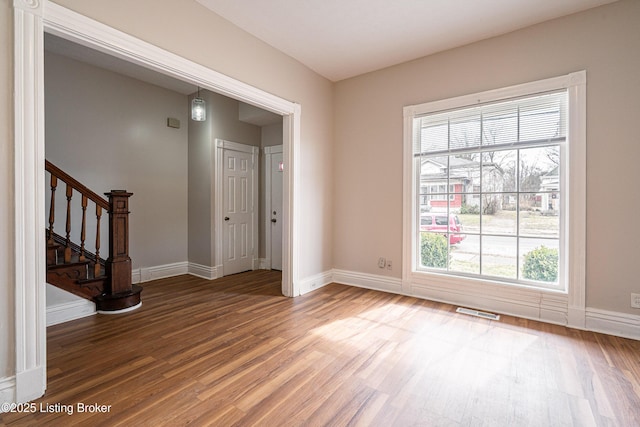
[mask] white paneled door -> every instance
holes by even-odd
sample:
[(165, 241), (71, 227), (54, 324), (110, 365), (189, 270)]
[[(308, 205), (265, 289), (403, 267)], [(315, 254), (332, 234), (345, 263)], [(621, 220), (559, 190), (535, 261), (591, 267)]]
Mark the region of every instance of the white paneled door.
[(226, 148), (223, 151), (223, 163), (224, 167), (223, 178), (223, 261), (224, 275), (233, 274), (253, 269), (253, 262), (256, 252), (254, 235), (257, 231), (254, 226), (254, 221), (257, 214), (254, 204), (255, 180), (256, 172), (254, 168), (256, 164), (254, 152), (251, 148), (245, 152)]

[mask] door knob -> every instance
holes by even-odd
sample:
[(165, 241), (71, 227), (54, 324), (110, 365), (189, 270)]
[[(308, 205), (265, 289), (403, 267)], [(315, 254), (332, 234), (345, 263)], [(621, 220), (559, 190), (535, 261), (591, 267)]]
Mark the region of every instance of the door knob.
[(272, 223), (276, 223), (278, 221), (274, 218), (272, 219), (271, 220)]
[(229, 221), (231, 219), (229, 217), (225, 217), (224, 219), (225, 221)]

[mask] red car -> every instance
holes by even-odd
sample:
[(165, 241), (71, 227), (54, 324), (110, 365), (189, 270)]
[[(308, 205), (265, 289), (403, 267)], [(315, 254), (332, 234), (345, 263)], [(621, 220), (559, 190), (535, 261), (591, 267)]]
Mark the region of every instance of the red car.
[[(461, 234), (463, 228), (458, 216), (454, 214), (450, 214), (447, 221), (447, 213), (423, 213), (420, 217), (420, 230), (441, 233), (449, 237), (449, 242), (451, 246), (460, 243), (467, 235)], [(447, 222), (448, 224), (448, 230), (447, 227)]]

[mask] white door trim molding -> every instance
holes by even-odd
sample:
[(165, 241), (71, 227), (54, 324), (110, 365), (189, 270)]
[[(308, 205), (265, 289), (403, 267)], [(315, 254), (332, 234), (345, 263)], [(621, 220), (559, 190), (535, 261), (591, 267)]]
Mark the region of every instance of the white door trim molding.
[(252, 199), (254, 216), (253, 215), (252, 262), (252, 268), (256, 269), (258, 254), (258, 208), (259, 204), (258, 197), (259, 190), (258, 171), (258, 166), (259, 148), (239, 143), (216, 138), (215, 141), (215, 149), (211, 151), (213, 156), (212, 163), (215, 169), (212, 174), (214, 194), (211, 200), (214, 200), (212, 226), (212, 240), (215, 244), (213, 253), (214, 255), (214, 264), (218, 269), (220, 277), (224, 276), (224, 264), (223, 253), (224, 241), (223, 236), (224, 218), (224, 166), (223, 162), (225, 149), (252, 154), (252, 180), (253, 190)]
[(14, 0), (14, 170), (15, 278), (15, 398), (16, 402), (26, 402), (42, 395), (46, 387), (46, 302), (45, 287), (46, 279), (44, 187), (44, 109), (43, 4), (36, 0)]
[(292, 238), (297, 232), (296, 218), (300, 214), (296, 204), (299, 189), (294, 185), (299, 157), (301, 106), (229, 77), (84, 16), (47, 0), (14, 0), (14, 126), (15, 208), (14, 212), (15, 252), (15, 319), (16, 401), (23, 402), (42, 396), (46, 386), (45, 236), (44, 179), (44, 31), (119, 58), (282, 115), (286, 131), (283, 139), (289, 172), (285, 174), (284, 204), (285, 210), (283, 233), (283, 244), (286, 248), (283, 261), (283, 293), (287, 296), (300, 295), (298, 285), (299, 243)]

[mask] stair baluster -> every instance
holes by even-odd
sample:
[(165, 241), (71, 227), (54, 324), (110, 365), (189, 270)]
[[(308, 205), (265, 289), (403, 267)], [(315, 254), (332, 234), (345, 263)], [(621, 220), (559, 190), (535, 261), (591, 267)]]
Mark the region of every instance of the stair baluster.
[(81, 245), (79, 259), (81, 261), (86, 261), (85, 253), (85, 249), (86, 227), (86, 214), (87, 202), (88, 200), (86, 195), (82, 195), (82, 200), (81, 204), (82, 208), (82, 213), (81, 236)]
[(50, 178), (51, 197), (50, 204), (49, 220), (48, 241), (48, 245), (54, 245), (54, 237), (53, 239), (55, 216), (55, 194), (57, 186), (57, 177), (52, 174)]
[(71, 255), (72, 253), (70, 236), (71, 230), (71, 201), (72, 197), (73, 189), (68, 183), (66, 186), (67, 209), (66, 214), (66, 241), (64, 253), (64, 259), (65, 263), (71, 263)]
[(96, 235), (95, 250), (96, 262), (94, 266), (94, 277), (97, 277), (101, 275), (101, 266), (98, 261), (100, 256), (100, 222), (102, 214), (102, 207), (96, 204)]

